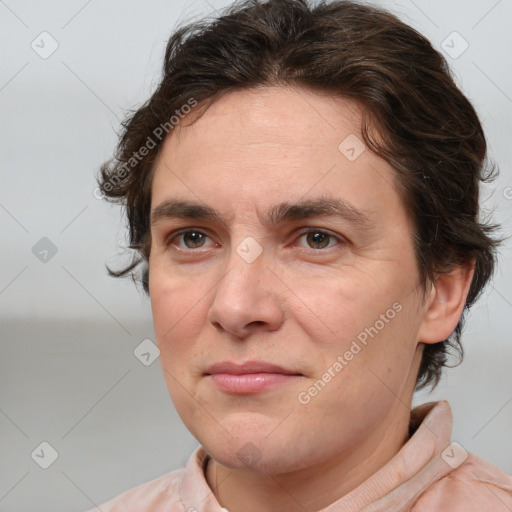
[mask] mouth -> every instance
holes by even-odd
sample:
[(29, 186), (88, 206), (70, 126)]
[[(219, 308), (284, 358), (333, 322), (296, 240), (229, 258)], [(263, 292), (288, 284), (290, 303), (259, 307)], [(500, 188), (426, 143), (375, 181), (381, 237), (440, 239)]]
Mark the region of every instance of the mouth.
[(207, 371), (205, 375), (218, 389), (224, 392), (234, 394), (249, 394), (256, 393), (271, 389), (284, 384), (290, 383), (304, 376), (301, 373), (291, 370), (269, 363), (256, 361), (252, 361), (241, 364), (228, 361), (213, 364)]

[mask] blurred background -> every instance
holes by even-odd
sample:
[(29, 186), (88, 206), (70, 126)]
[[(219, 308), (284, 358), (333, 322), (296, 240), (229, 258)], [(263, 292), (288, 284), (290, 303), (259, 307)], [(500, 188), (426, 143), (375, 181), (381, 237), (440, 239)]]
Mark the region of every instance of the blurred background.
[[(94, 179), (100, 164), (111, 156), (116, 143), (116, 133), (128, 109), (139, 107), (157, 86), (165, 44), (177, 23), (213, 14), (231, 2), (216, 0), (101, 0), (36, 1), (32, 0), (0, 0), (0, 246), (1, 254), (0, 277), (0, 512), (77, 512), (87, 510), (129, 488), (183, 466), (197, 444), (175, 412), (165, 386), (158, 361), (150, 353), (154, 338), (149, 301), (130, 281), (108, 278), (104, 264), (119, 265), (128, 257), (121, 251), (126, 242), (125, 222), (120, 208), (102, 202)], [(511, 135), (512, 105), (512, 70), (507, 56), (512, 45), (512, 2), (504, 0), (406, 0), (380, 2), (428, 37), (448, 59), (459, 85), (476, 107), (487, 133), (491, 158), (501, 167), (500, 179), (483, 191), (482, 202), (510, 236), (512, 206)], [(414, 404), (445, 398), (450, 402), (454, 416), (454, 440), (512, 475), (512, 347), (511, 343), (512, 291), (511, 241), (503, 245), (496, 277), (470, 315), (463, 339), (466, 352), (464, 364), (448, 372), (434, 393), (418, 392)]]

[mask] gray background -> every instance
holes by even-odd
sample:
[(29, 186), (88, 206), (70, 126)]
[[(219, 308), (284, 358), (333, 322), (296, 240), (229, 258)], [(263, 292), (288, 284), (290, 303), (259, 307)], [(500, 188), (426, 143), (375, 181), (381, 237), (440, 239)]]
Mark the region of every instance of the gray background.
[[(184, 465), (197, 443), (182, 425), (167, 394), (158, 361), (146, 367), (132, 353), (143, 339), (154, 339), (149, 302), (130, 282), (107, 277), (103, 263), (117, 261), (126, 237), (120, 210), (95, 198), (95, 171), (114, 149), (116, 131), (126, 109), (140, 105), (152, 91), (158, 79), (165, 44), (177, 21), (213, 13), (229, 1), (100, 0), (46, 1), (0, 0), (0, 170), (0, 317), (1, 325), (0, 394), (0, 511), (84, 511), (133, 486)], [(483, 0), (382, 2), (441, 48), (445, 38), (457, 52), (463, 42), (451, 33), (456, 30), (470, 46), (457, 58), (447, 56), (458, 82), (478, 110), (488, 135), (491, 156), (501, 167), (501, 178), (483, 192), (483, 203), (509, 231), (512, 197), (511, 160), (512, 68), (510, 64), (512, 1)], [(511, 242), (503, 247), (497, 276), (470, 316), (465, 335), (466, 363), (450, 371), (434, 394), (417, 394), (415, 403), (443, 398), (450, 400), (454, 414), (454, 441), (512, 474), (512, 386), (510, 328), (512, 309)], [(55, 462), (45, 471), (30, 455), (45, 440), (59, 453)], [(58, 251), (41, 262), (32, 251), (39, 252), (46, 236)], [(30, 47), (34, 40), (40, 52), (51, 49), (52, 40), (38, 35), (45, 30), (60, 46), (45, 60)]]

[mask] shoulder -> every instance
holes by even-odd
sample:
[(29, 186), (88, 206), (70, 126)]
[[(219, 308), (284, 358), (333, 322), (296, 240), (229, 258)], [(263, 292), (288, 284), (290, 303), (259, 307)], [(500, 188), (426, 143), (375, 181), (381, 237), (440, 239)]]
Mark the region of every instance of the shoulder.
[(420, 495), (412, 509), (413, 512), (480, 512), (484, 511), (505, 512), (512, 510), (512, 477), (483, 459), (473, 454), (469, 454), (467, 458), (461, 465), (433, 484), (424, 492)]
[(124, 492), (116, 497), (101, 505), (86, 512), (88, 512), (122, 512), (184, 512), (185, 510), (180, 497), (180, 482), (185, 469), (177, 469), (147, 482), (141, 484)]

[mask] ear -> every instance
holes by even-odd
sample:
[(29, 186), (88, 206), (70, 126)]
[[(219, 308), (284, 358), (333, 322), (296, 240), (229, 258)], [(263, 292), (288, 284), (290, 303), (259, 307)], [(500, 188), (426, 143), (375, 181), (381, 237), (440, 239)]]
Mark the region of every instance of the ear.
[(451, 272), (438, 276), (436, 280), (433, 284), (429, 295), (425, 303), (426, 310), (418, 334), (418, 341), (431, 344), (445, 340), (452, 334), (461, 317), (474, 273), (474, 261), (467, 265), (455, 267)]

